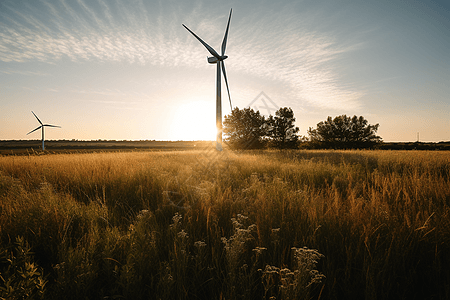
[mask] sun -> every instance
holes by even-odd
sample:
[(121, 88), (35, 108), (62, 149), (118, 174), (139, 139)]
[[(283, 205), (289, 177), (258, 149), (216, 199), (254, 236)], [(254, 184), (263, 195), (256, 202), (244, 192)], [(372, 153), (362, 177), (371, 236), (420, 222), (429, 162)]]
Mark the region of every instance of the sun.
[(186, 141), (195, 140), (210, 140), (212, 141), (216, 139), (215, 112), (215, 103), (210, 103), (211, 101), (201, 101), (197, 100), (197, 101), (184, 102), (178, 106), (174, 111), (170, 133), (171, 140), (182, 140)]

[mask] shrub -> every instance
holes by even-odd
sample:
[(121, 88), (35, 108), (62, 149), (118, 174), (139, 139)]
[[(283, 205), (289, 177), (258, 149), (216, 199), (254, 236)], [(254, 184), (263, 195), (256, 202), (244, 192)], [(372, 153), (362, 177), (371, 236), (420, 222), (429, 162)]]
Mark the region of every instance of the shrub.
[(3, 250), (0, 254), (0, 299), (44, 299), (45, 287), (47, 283), (46, 277), (43, 273), (43, 269), (36, 264), (29, 243), (22, 237), (17, 237), (15, 243)]

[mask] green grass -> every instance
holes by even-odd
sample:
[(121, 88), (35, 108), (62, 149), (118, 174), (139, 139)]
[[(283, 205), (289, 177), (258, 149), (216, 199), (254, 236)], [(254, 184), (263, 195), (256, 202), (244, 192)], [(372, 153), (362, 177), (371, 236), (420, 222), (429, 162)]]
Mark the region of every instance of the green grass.
[[(42, 280), (46, 279), (44, 299), (271, 299), (439, 299), (450, 299), (450, 152), (390, 151), (256, 151), (216, 153), (212, 150), (192, 151), (68, 154), (0, 157), (0, 253), (13, 253), (18, 236), (32, 247), (27, 262), (43, 272)], [(0, 289), (7, 281), (9, 261), (2, 257)], [(39, 281), (23, 278), (28, 286)], [(36, 295), (41, 295), (42, 286), (36, 286)], [(16, 275), (14, 285), (23, 285)], [(0, 291), (0, 297), (9, 297), (5, 291)]]

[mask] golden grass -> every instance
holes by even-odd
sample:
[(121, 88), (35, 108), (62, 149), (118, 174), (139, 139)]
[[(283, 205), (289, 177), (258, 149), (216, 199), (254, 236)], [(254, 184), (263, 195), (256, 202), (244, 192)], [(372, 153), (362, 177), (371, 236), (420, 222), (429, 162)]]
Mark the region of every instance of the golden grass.
[[(104, 153), (0, 157), (0, 236), (3, 249), (19, 236), (24, 236), (36, 254), (36, 262), (44, 268), (50, 278), (46, 298), (56, 298), (69, 294), (76, 298), (94, 298), (120, 296), (131, 299), (164, 298), (238, 299), (287, 298), (374, 299), (425, 298), (444, 299), (450, 297), (450, 217), (450, 153), (434, 151), (257, 151), (216, 153), (212, 150), (195, 151)], [(304, 263), (308, 257), (321, 258), (315, 263)], [(298, 250), (308, 246), (308, 251)]]

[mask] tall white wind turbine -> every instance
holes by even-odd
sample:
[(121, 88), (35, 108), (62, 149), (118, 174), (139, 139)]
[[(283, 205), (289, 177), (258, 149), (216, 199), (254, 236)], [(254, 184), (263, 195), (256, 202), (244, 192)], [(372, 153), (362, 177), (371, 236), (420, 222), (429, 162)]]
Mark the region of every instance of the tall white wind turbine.
[(226, 29), (221, 48), (221, 56), (210, 46), (206, 43), (186, 26), (182, 24), (189, 32), (203, 44), (213, 57), (207, 57), (208, 63), (217, 65), (217, 69), (216, 98), (216, 124), (217, 130), (216, 145), (216, 149), (220, 151), (222, 150), (222, 115), (221, 92), (221, 72), (223, 72), (228, 94), (231, 109), (232, 109), (231, 100), (227, 79), (224, 60), (229, 57), (225, 55), (226, 46), (228, 33), (232, 11), (230, 8), (230, 12)]
[(37, 115), (32, 111), (33, 114), (41, 125), (35, 129), (26, 134), (27, 135), (37, 130), (42, 129), (42, 148), (43, 152), (45, 150), (44, 139), (44, 128), (45, 126), (50, 127), (54, 127), (61, 128), (60, 126), (47, 124), (43, 124), (40, 119), (36, 116)]

